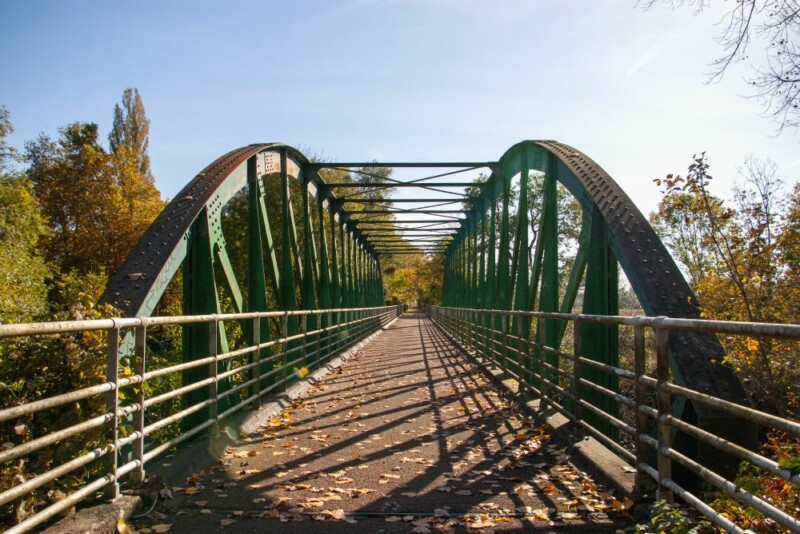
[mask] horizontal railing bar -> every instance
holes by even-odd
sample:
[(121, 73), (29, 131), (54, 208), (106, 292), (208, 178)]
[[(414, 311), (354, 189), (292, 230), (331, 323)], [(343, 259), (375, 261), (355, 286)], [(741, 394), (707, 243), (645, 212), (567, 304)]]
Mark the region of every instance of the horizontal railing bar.
[(0, 410), (0, 422), (6, 421), (48, 409), (75, 402), (111, 391), (115, 388), (114, 384), (110, 382), (104, 383), (40, 400), (27, 403), (22, 405)]
[(800, 474), (794, 474), (789, 470), (780, 468), (777, 462), (774, 461), (747, 449), (699, 428), (691, 424), (669, 415), (665, 415), (664, 417), (668, 423), (679, 430), (711, 445), (718, 449), (744, 460), (748, 461), (759, 468), (793, 483), (800, 486)]
[[(754, 334), (781, 338), (800, 339), (800, 325), (734, 321), (641, 316), (606, 316), (583, 314), (567, 314), (551, 312), (508, 310), (477, 310), (488, 315), (493, 313), (499, 316), (529, 317), (603, 324), (612, 324), (630, 326), (658, 327), (673, 330), (686, 330), (717, 333), (746, 334)], [(469, 308), (448, 308), (457, 311), (477, 311)]]
[(66, 474), (105, 456), (115, 448), (110, 444), (103, 448), (97, 448), (85, 454), (58, 466), (46, 472), (38, 474), (33, 478), (0, 493), (0, 505), (3, 505), (16, 499)]
[(662, 383), (659, 387), (672, 393), (706, 405), (753, 422), (776, 428), (800, 437), (800, 423), (791, 421), (775, 416), (741, 405), (679, 386), (673, 383)]
[(624, 395), (615, 392), (583, 378), (579, 378), (579, 384), (598, 392), (609, 398), (617, 401), (636, 410), (637, 406), (636, 401)]
[(210, 377), (164, 393), (160, 395), (155, 396), (145, 399), (143, 404), (146, 409), (171, 399), (202, 388), (203, 387), (213, 384), (216, 380), (214, 377)]
[(0, 451), (0, 463), (4, 463), (9, 461), (34, 452), (42, 448), (87, 431), (107, 424), (114, 416), (110, 412), (83, 422), (48, 434), (36, 439), (26, 442), (4, 451)]
[(346, 308), (281, 311), (236, 313), (232, 314), (213, 314), (182, 316), (118, 318), (88, 320), (44, 322), (38, 323), (24, 323), (5, 325), (0, 325), (0, 338), (13, 337), (28, 335), (44, 335), (90, 331), (120, 329), (144, 326), (190, 324), (232, 321), (262, 318), (277, 318), (285, 316), (319, 315), (328, 313), (345, 312), (353, 313), (365, 311), (384, 310), (391, 311), (395, 306), (376, 307)]
[(144, 377), (146, 381), (159, 377), (203, 366), (208, 365), (214, 361), (213, 355), (208, 357), (202, 358), (183, 363), (150, 371), (145, 372)]
[(209, 399), (207, 400), (180, 411), (170, 416), (144, 427), (144, 434), (147, 435), (169, 425), (179, 421), (189, 415), (198, 411), (215, 403), (215, 399)]
[(113, 483), (115, 479), (114, 474), (107, 474), (102, 477), (97, 479), (53, 504), (5, 531), (5, 534), (21, 534), (30, 530), (66, 510), (74, 506), (86, 498), (107, 485)]

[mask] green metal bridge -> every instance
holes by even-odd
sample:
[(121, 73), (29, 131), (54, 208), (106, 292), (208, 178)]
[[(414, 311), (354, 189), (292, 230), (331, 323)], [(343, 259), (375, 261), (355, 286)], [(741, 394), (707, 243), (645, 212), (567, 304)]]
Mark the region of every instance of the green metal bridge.
[[(119, 310), (119, 318), (69, 323), (0, 326), (0, 338), (104, 331), (108, 340), (106, 381), (88, 388), (0, 410), (0, 422), (11, 422), (76, 403), (103, 402), (96, 415), (79, 424), (0, 451), (0, 463), (28, 457), (92, 429), (104, 429), (95, 449), (0, 493), (0, 504), (13, 503), (75, 470), (105, 465), (80, 491), (10, 528), (11, 533), (31, 529), (101, 489), (116, 498), (122, 480), (142, 481), (146, 462), (216, 427), (227, 417), (259, 405), (261, 399), (303, 379), (305, 374), (385, 328), (402, 310), (384, 303), (382, 261), (391, 256), (416, 254), (444, 264), (442, 303), (426, 312), (450, 339), (474, 358), (502, 369), (526, 393), (569, 418), (578, 433), (593, 436), (637, 469), (637, 495), (654, 489), (665, 499), (676, 493), (728, 531), (743, 531), (690, 493), (700, 478), (737, 497), (786, 529), (798, 530), (798, 520), (730, 482), (743, 459), (796, 485), (799, 477), (754, 451), (760, 425), (800, 435), (800, 424), (746, 408), (743, 388), (728, 365), (717, 334), (800, 338), (798, 326), (703, 322), (694, 296), (675, 263), (643, 215), (607, 173), (582, 152), (556, 141), (524, 141), (510, 148), (496, 161), (430, 162), (315, 162), (293, 148), (279, 143), (255, 144), (231, 151), (207, 166), (169, 203), (111, 279), (101, 300)], [(636, 317), (621, 317), (619, 305), (620, 269), (629, 282), (643, 313)], [(383, 168), (426, 168), (431, 174), (407, 182), (387, 177)], [(158, 350), (169, 335), (181, 353), (166, 365)], [(564, 206), (572, 202), (575, 227), (565, 228)], [(633, 342), (630, 348), (620, 346), (626, 331)]]

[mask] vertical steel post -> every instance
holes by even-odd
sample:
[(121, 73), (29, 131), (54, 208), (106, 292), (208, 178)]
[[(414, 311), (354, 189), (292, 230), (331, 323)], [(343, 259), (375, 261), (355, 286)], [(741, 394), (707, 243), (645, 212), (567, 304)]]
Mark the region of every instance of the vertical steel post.
[(582, 374), (582, 364), (580, 359), (583, 355), (582, 341), (583, 337), (582, 331), (583, 327), (581, 321), (577, 319), (573, 322), (574, 349), (573, 372), (572, 378), (573, 386), (572, 390), (574, 398), (571, 404), (572, 410), (574, 417), (574, 432), (577, 437), (583, 437), (583, 431), (580, 425), (582, 418), (582, 407), (580, 403), (582, 396), (582, 388), (580, 381)]
[(110, 414), (108, 433), (109, 442), (112, 447), (112, 451), (106, 455), (106, 465), (107, 473), (113, 477), (113, 481), (104, 488), (105, 496), (109, 499), (116, 499), (119, 495), (119, 483), (117, 473), (119, 452), (118, 443), (119, 382), (118, 377), (119, 345), (119, 327), (115, 326), (107, 333), (106, 368), (106, 380), (114, 386), (106, 395), (106, 413)]
[(509, 373), (508, 350), (509, 337), (508, 324), (508, 319), (507, 312), (503, 311), (501, 313), (501, 324), (503, 340), (503, 348), (502, 352), (503, 360), (503, 368), (504, 372)]
[(509, 222), (510, 180), (504, 176), (502, 178), (502, 208), (497, 273), (496, 307), (501, 310), (508, 310), (510, 306), (509, 287)]
[[(546, 174), (544, 180), (541, 234), (538, 238), (542, 240), (542, 265), (541, 269), (542, 277), (539, 310), (545, 312), (558, 312), (559, 279), (558, 256), (558, 212), (556, 164), (556, 159), (554, 155), (548, 153)], [(539, 321), (547, 334), (541, 339), (544, 345), (557, 349), (559, 327), (557, 321), (550, 319)], [(541, 355), (542, 361), (559, 368), (559, 360), (556, 354), (544, 352)], [(558, 373), (545, 368), (541, 378), (551, 381), (558, 382)]]
[(664, 481), (672, 478), (672, 467), (670, 457), (665, 453), (665, 449), (670, 448), (672, 443), (672, 430), (668, 420), (671, 414), (671, 396), (664, 386), (669, 382), (670, 377), (669, 354), (669, 331), (660, 325), (664, 318), (660, 318), (655, 321), (654, 329), (656, 348), (656, 375), (657, 383), (658, 437), (657, 465), (659, 481), (656, 499), (672, 502), (673, 498), (672, 491), (664, 486)]
[[(247, 311), (267, 311), (268, 307), (262, 240), (262, 233), (265, 222), (262, 217), (261, 206), (262, 202), (260, 180), (257, 174), (256, 156), (247, 159), (248, 188), (248, 267), (247, 284), (248, 282)], [(246, 332), (250, 346), (258, 345), (261, 341), (262, 333), (265, 341), (269, 341), (269, 323), (267, 319), (256, 319), (250, 325)], [(250, 373), (251, 379), (258, 377), (258, 383), (249, 389), (251, 396), (260, 390), (260, 366), (257, 366), (254, 373)], [(260, 360), (260, 350), (256, 350), (252, 355), (248, 356), (248, 364)], [(260, 400), (256, 400), (256, 405), (260, 405)], [(270, 235), (268, 241), (272, 241)]]
[(647, 434), (648, 424), (648, 417), (642, 409), (647, 403), (648, 389), (640, 378), (646, 375), (646, 363), (645, 330), (640, 319), (638, 324), (634, 326), (634, 371), (636, 378), (635, 386), (636, 418), (636, 427), (635, 446), (636, 462), (635, 493), (640, 494), (651, 487), (652, 482), (649, 476), (638, 467), (648, 463), (648, 448), (641, 437)]
[(138, 462), (138, 466), (130, 475), (132, 482), (137, 483), (143, 482), (145, 477), (144, 462), (144, 445), (145, 409), (144, 405), (145, 397), (145, 388), (144, 377), (146, 370), (146, 345), (147, 327), (144, 325), (135, 328), (135, 346), (134, 350), (136, 365), (135, 374), (141, 377), (142, 380), (136, 393), (134, 401), (138, 409), (133, 415), (133, 431), (139, 435), (132, 445), (132, 459)]
[[(287, 169), (287, 157), (286, 150), (282, 150), (280, 154), (281, 168), (280, 174), (281, 178), (282, 212), (282, 239), (280, 285), (281, 308), (285, 311), (297, 310), (297, 305), (295, 293), (295, 282), (292, 259), (291, 218), (291, 211), (290, 204), (291, 200), (289, 179)], [(296, 331), (296, 320), (290, 320), (287, 329), (293, 335)], [(297, 257), (298, 263), (301, 258)]]
[[(618, 264), (609, 243), (609, 229), (597, 206), (593, 207), (584, 294), (583, 314), (612, 316), (618, 314)], [(614, 367), (619, 367), (619, 338), (617, 325), (594, 324), (588, 323), (583, 328), (583, 348), (587, 357)], [(618, 376), (595, 368), (584, 366), (583, 373), (585, 379), (619, 393)], [(598, 392), (586, 389), (585, 394), (586, 401), (615, 417), (619, 417), (619, 402), (609, 398)], [(619, 440), (619, 429), (606, 420), (591, 413), (586, 413), (586, 421), (612, 439)]]
[(281, 317), (281, 358), (282, 362), (281, 371), (281, 378), (284, 390), (288, 387), (288, 381), (287, 372), (289, 356), (288, 353), (289, 347), (289, 343), (286, 341), (289, 335), (289, 316), (288, 312), (285, 312)]
[[(261, 408), (261, 378), (262, 374), (261, 363), (261, 349), (259, 348), (254, 351), (252, 358), (252, 363), (256, 364), (250, 375), (255, 381), (253, 385), (250, 389), (250, 396), (255, 397), (251, 408), (256, 409)], [(256, 347), (261, 344), (261, 319), (257, 317), (251, 320), (252, 335), (251, 340), (251, 345)]]
[(307, 335), (308, 315), (304, 314), (300, 318), (300, 333), (303, 334), (301, 350), (301, 369), (306, 368), (307, 364), (307, 340), (308, 336)]
[(210, 407), (210, 418), (214, 423), (211, 428), (211, 433), (213, 437), (219, 433), (218, 424), (219, 403), (218, 358), (218, 350), (217, 352), (218, 343), (219, 321), (215, 318), (213, 321), (209, 322), (208, 327), (209, 332), (208, 337), (209, 342), (208, 353), (213, 359), (209, 366), (209, 373), (213, 380), (209, 386), (209, 390), (208, 397), (214, 401)]

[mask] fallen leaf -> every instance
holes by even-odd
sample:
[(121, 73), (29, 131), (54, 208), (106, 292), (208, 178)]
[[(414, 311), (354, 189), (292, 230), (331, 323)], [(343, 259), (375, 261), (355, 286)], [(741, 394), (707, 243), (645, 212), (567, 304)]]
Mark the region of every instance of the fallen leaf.
[(220, 525), (221, 527), (225, 527), (233, 524), (237, 522), (236, 520), (227, 518), (225, 519), (220, 520)]

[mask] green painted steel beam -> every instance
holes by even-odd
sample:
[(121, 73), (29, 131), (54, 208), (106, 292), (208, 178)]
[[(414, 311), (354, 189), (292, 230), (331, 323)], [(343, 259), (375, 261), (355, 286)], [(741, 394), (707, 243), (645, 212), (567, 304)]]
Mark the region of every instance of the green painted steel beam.
[(308, 167), (315, 170), (325, 168), (381, 168), (385, 167), (392, 168), (474, 168), (491, 167), (497, 164), (494, 162), (377, 162), (374, 161), (370, 162), (320, 162), (310, 163)]
[(403, 188), (410, 187), (419, 188), (424, 185), (426, 187), (444, 187), (461, 188), (472, 187), (476, 185), (471, 182), (426, 182), (422, 184), (418, 182), (382, 182), (368, 183), (364, 182), (348, 183), (330, 183), (325, 186), (334, 189), (347, 189), (378, 188), (382, 189), (397, 188)]

